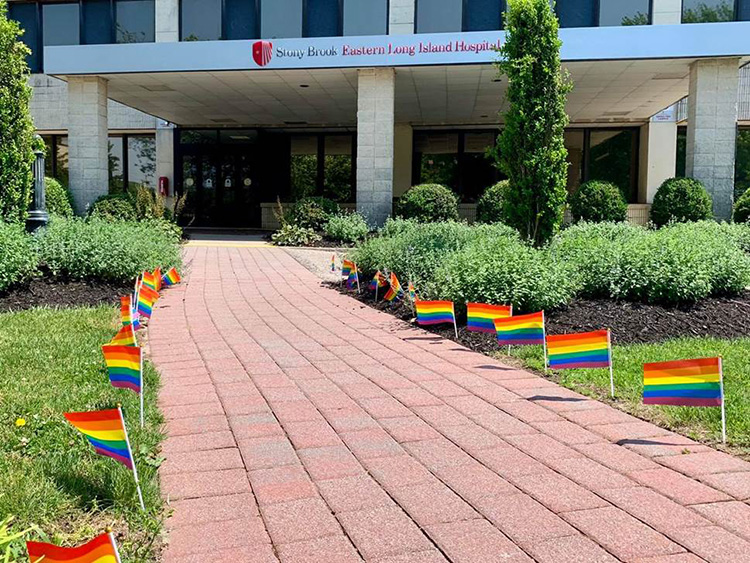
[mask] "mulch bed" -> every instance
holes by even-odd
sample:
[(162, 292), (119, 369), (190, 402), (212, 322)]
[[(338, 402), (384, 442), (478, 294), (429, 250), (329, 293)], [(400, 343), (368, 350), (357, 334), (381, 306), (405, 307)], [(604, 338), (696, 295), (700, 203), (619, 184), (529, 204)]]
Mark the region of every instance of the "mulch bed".
[(26, 285), (14, 288), (8, 292), (0, 293), (0, 312), (19, 311), (41, 306), (58, 307), (96, 306), (102, 304), (119, 305), (119, 297), (133, 290), (132, 284), (124, 284), (93, 282), (64, 282), (42, 278), (33, 281)]
[[(750, 337), (750, 290), (739, 296), (708, 298), (696, 304), (673, 307), (607, 300), (594, 300), (576, 299), (569, 306), (545, 314), (547, 330), (551, 335), (611, 328), (613, 341), (619, 344), (652, 343), (683, 337), (714, 337), (726, 339), (745, 337)], [(389, 313), (408, 322), (414, 318), (409, 303), (402, 302), (391, 304), (381, 301), (375, 303), (373, 293), (365, 290), (359, 295), (346, 289), (341, 284), (329, 283), (329, 286), (349, 295), (372, 307)], [(458, 342), (478, 352), (489, 353), (497, 351), (497, 344), (493, 335), (480, 334), (467, 331), (465, 327), (465, 318), (459, 318)], [(423, 327), (430, 332), (455, 340), (453, 328), (449, 324), (436, 327)]]

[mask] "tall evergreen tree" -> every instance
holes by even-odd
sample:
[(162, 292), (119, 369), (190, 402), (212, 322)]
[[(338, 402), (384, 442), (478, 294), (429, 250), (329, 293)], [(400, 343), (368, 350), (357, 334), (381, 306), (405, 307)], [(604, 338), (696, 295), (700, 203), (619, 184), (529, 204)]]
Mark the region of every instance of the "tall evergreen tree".
[(0, 220), (11, 221), (23, 221), (26, 217), (31, 197), (34, 132), (34, 128), (30, 114), (29, 105), (32, 90), (28, 83), (29, 69), (26, 60), (29, 50), (19, 39), (22, 32), (16, 22), (8, 19), (8, 9), (6, 0), (0, 0)]
[(565, 109), (566, 98), (571, 86), (567, 75), (561, 71), (560, 53), (561, 43), (558, 37), (558, 21), (548, 0), (509, 0), (506, 16), (506, 40), (500, 52), (501, 58), (497, 64), (499, 71), (510, 79), (507, 94), (509, 108), (504, 117), (504, 128), (499, 138), (496, 156), (499, 165), (509, 178), (510, 186), (506, 192), (503, 208), (504, 221), (536, 244), (543, 244), (558, 230), (562, 222), (566, 198), (567, 154), (564, 144), (564, 132), (568, 119)]

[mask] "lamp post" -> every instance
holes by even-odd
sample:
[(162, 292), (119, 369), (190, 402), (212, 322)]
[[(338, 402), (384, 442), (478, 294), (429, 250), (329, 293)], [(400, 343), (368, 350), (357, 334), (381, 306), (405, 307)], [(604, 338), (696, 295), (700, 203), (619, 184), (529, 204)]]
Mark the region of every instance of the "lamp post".
[[(47, 225), (49, 221), (49, 216), (46, 210), (45, 185), (45, 158), (43, 149), (36, 148), (34, 151), (35, 158), (33, 166), (34, 188), (33, 201), (28, 216), (26, 225), (28, 232), (34, 232), (39, 228)], [(37, 137), (40, 142), (41, 137)]]

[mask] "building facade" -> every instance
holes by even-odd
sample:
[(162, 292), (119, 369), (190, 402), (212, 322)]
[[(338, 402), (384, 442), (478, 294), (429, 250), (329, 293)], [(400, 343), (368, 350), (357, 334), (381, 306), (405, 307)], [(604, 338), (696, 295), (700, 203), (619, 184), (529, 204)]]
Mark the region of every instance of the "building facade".
[[(67, 182), (81, 213), (100, 195), (143, 183), (169, 194), (188, 194), (187, 205), (197, 227), (269, 227), (275, 201), (289, 201), (305, 195), (325, 195), (363, 211), (373, 223), (381, 223), (392, 211), (393, 201), (415, 183), (436, 182), (450, 186), (460, 196), (466, 217), (484, 189), (503, 177), (486, 156), (502, 126), (497, 112), (505, 108), (506, 79), (495, 72), (496, 48), (502, 44), (504, 0), (128, 0), (22, 1), (10, 2), (10, 15), (24, 27), (24, 40), (31, 48), (34, 119), (48, 146), (48, 173)], [(562, 60), (574, 83), (567, 107), (571, 122), (565, 136), (570, 160), (569, 190), (589, 179), (610, 180), (620, 187), (634, 215), (642, 218), (660, 183), (680, 170), (703, 181), (712, 195), (717, 217), (729, 218), (733, 199), (738, 132), (739, 69), (750, 60), (750, 0), (558, 0), (555, 7), (561, 24)]]

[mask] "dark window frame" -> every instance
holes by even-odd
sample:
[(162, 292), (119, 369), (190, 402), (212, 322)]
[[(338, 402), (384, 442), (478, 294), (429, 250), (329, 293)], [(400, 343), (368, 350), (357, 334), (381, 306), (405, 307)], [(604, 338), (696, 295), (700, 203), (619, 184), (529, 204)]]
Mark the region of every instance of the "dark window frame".
[[(31, 5), (35, 6), (35, 22), (34, 22), (37, 39), (35, 47), (29, 46), (30, 49), (37, 54), (38, 62), (37, 67), (33, 68), (29, 65), (30, 71), (32, 74), (43, 73), (44, 65), (44, 53), (42, 15), (42, 3), (37, 1), (29, 1), (25, 2), (19, 2), (7, 5), (10, 12), (10, 9), (13, 4), (22, 5)], [(10, 13), (8, 13), (8, 17), (10, 17)]]
[[(385, 31), (384, 35), (386, 36), (390, 34), (390, 16), (391, 0), (385, 0), (386, 5), (385, 22)], [(345, 38), (344, 31), (345, 13), (347, 2), (347, 0), (342, 0), (341, 15), (341, 36)]]
[[(302, 38), (319, 38), (322, 36), (310, 36), (308, 27), (308, 5), (311, 0), (302, 0)], [(336, 35), (330, 37), (343, 37), (344, 15), (344, 0), (336, 0), (338, 6), (337, 36)]]
[[(220, 37), (217, 39), (221, 41), (227, 40), (227, 26), (228, 28), (226, 13), (226, 0), (221, 0), (221, 9), (220, 18), (221, 22), (220, 27)], [(262, 0), (253, 0), (255, 5), (255, 10), (256, 14), (255, 21), (255, 37), (246, 39), (249, 40), (257, 39), (261, 38), (261, 4)], [(183, 5), (183, 0), (179, 0), (178, 7), (178, 33), (179, 41), (183, 43), (183, 21), (182, 17)]]
[[(733, 19), (730, 21), (734, 22), (738, 21), (739, 14), (740, 0), (733, 0)], [(681, 24), (685, 23), (683, 20), (684, 16), (685, 6), (685, 0), (681, 0), (680, 22)], [(728, 22), (696, 22), (699, 23), (730, 23)]]
[[(462, 32), (471, 32), (471, 30), (467, 29), (467, 11), (468, 5), (471, 0), (463, 0), (462, 5)], [(507, 0), (495, 0), (501, 5), (501, 9), (499, 13), (499, 26), (497, 30), (504, 30), (504, 15), (507, 8)], [(416, 12), (415, 14), (415, 31), (416, 29)], [(415, 10), (416, 8), (416, 3), (420, 0), (415, 0)]]

